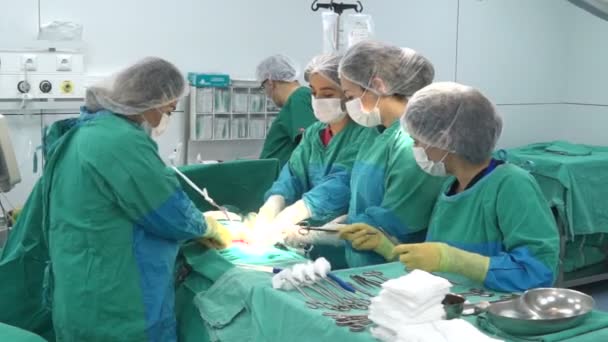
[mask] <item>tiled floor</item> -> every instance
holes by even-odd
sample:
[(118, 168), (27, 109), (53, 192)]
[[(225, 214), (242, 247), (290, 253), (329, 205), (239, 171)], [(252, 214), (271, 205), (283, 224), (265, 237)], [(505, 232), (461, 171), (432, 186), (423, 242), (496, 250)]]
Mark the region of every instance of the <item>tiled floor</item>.
[(575, 289), (588, 294), (592, 296), (596, 303), (596, 309), (604, 311), (608, 311), (608, 281), (597, 282), (597, 283), (580, 286), (575, 288)]

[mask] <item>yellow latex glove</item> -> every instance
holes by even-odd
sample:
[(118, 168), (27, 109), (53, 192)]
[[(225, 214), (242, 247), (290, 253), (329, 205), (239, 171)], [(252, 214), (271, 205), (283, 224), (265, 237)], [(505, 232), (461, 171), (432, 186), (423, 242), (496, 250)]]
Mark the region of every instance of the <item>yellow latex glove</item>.
[(427, 243), (409, 244), (405, 244), (395, 247), (393, 253), (398, 256), (400, 261), (405, 264), (409, 270), (418, 269), (424, 270), (428, 272), (448, 272), (461, 274), (479, 282), (484, 282), (489, 266), (489, 258), (478, 254), (469, 252), (456, 248), (450, 246), (444, 243), (432, 242)]
[(22, 210), (22, 208), (16, 208), (8, 212), (9, 219), (11, 224), (11, 226), (15, 224)]
[(382, 256), (388, 261), (394, 260), (393, 250), (395, 246), (383, 232), (369, 225), (361, 223), (349, 225), (339, 229), (339, 238), (350, 241), (354, 250), (373, 251)]
[(209, 248), (220, 249), (226, 248), (231, 244), (232, 240), (232, 235), (230, 231), (211, 216), (204, 216), (206, 221), (207, 229), (203, 237), (198, 240), (199, 242)]

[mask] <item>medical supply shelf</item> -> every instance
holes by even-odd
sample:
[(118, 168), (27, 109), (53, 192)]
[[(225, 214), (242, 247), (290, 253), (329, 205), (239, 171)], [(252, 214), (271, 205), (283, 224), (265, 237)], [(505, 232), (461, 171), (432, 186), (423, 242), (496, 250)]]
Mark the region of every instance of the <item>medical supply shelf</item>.
[(222, 141), (245, 140), (264, 140), (272, 122), (279, 111), (265, 93), (258, 81), (242, 80), (233, 80), (231, 86), (227, 88), (203, 87), (199, 88), (191, 86), (189, 101), (190, 125), (190, 141)]

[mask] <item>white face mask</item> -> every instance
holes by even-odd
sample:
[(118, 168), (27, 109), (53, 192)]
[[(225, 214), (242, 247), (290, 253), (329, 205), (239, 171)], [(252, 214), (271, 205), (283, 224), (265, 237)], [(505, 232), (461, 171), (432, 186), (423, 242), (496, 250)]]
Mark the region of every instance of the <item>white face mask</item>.
[(365, 111), (362, 104), (361, 97), (346, 102), (346, 108), (349, 115), (356, 123), (362, 126), (367, 127), (372, 127), (377, 126), (382, 124), (380, 113), (378, 108), (378, 104), (380, 100), (378, 96), (378, 100), (372, 111), (368, 112)]
[(169, 124), (170, 120), (170, 116), (166, 113), (163, 113), (159, 124), (151, 129), (151, 135), (154, 137), (158, 137), (162, 135), (166, 130)]
[(424, 171), (430, 175), (440, 177), (444, 177), (447, 175), (444, 162), (443, 161), (446, 157), (448, 153), (445, 154), (443, 158), (439, 161), (433, 161), (429, 159), (424, 148), (420, 147), (413, 147), (413, 153), (416, 161), (420, 168)]
[(320, 121), (324, 123), (331, 124), (337, 122), (341, 120), (345, 117), (346, 113), (342, 110), (341, 99), (339, 98), (331, 98), (317, 99), (313, 97), (312, 100), (312, 107), (316, 118)]

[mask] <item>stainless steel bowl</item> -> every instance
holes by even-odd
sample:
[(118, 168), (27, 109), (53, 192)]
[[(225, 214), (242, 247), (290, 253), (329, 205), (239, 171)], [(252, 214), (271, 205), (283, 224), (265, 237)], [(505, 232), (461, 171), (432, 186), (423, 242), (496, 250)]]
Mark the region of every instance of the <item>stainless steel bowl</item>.
[(488, 318), (493, 325), (507, 333), (515, 335), (539, 335), (551, 333), (575, 327), (583, 322), (592, 312), (595, 303), (590, 296), (574, 290), (553, 288), (540, 288), (526, 291), (520, 298), (490, 305), (487, 314)]
[(462, 296), (454, 294), (447, 294), (444, 298), (442, 302), (446, 316), (447, 320), (458, 318), (462, 315), (466, 299)]
[(537, 288), (525, 292), (521, 298), (525, 305), (544, 319), (558, 319), (574, 317), (590, 312), (593, 308), (595, 303), (592, 297), (578, 291), (568, 289), (548, 288)]

